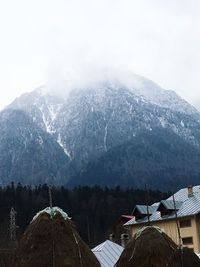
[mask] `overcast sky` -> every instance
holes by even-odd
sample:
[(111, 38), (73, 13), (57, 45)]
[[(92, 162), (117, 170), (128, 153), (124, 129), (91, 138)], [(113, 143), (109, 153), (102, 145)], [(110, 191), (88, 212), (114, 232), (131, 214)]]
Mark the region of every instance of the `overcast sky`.
[[(29, 91), (49, 81), (54, 85), (63, 79), (69, 83), (84, 75), (85, 69), (92, 69), (91, 76), (103, 68), (114, 68), (124, 70), (129, 70), (153, 80), (166, 89), (172, 89), (191, 103), (200, 107), (200, 92), (199, 88), (200, 80), (199, 70), (200, 66), (200, 0), (0, 0), (0, 86), (1, 90), (0, 109), (22, 93)], [(89, 70), (86, 75), (90, 75)]]

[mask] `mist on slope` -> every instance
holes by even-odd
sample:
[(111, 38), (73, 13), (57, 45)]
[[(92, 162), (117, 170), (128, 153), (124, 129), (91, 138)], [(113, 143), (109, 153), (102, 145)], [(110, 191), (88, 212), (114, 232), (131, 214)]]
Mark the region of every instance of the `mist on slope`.
[(124, 70), (119, 68), (115, 68), (110, 66), (105, 66), (96, 64), (90, 65), (85, 63), (84, 67), (77, 65), (76, 67), (66, 68), (58, 68), (48, 75), (48, 82), (42, 87), (41, 87), (44, 94), (57, 95), (65, 97), (72, 91), (76, 89), (82, 90), (99, 88), (98, 89), (105, 88), (105, 84), (112, 87), (117, 87), (124, 86), (128, 88), (132, 88), (142, 94), (142, 92), (146, 95), (151, 95), (159, 92), (164, 90), (155, 83), (148, 79), (136, 74), (129, 70)]
[(198, 113), (198, 111), (185, 100), (178, 95), (175, 91), (164, 89), (154, 82), (147, 78), (133, 73), (132, 71), (127, 69), (98, 63), (92, 62), (86, 60), (77, 64), (73, 64), (69, 67), (68, 61), (65, 65), (63, 61), (53, 65), (54, 66), (48, 74), (46, 85), (42, 89), (43, 94), (48, 94), (67, 98), (70, 92), (74, 90), (74, 89), (83, 90), (91, 89), (101, 91), (102, 88), (103, 92), (109, 87), (116, 88), (120, 88), (124, 87), (131, 91), (134, 94), (138, 96), (142, 96), (145, 100), (157, 105), (173, 109), (174, 111), (185, 112), (189, 114)]

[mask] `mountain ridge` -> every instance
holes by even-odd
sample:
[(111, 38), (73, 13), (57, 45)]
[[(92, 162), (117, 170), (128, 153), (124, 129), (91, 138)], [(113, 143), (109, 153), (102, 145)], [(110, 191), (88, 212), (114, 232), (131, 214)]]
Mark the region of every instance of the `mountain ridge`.
[[(76, 177), (81, 177), (82, 173), (86, 172), (88, 166), (102, 158), (112, 150), (116, 149), (120, 146), (126, 146), (128, 142), (134, 142), (140, 133), (144, 132), (155, 133), (159, 136), (158, 128), (166, 138), (170, 138), (168, 132), (177, 137), (181, 144), (188, 145), (194, 153), (194, 160), (199, 157), (198, 152), (200, 145), (200, 114), (194, 107), (178, 96), (175, 92), (163, 89), (153, 82), (140, 76), (135, 75), (128, 83), (124, 83), (117, 80), (103, 81), (94, 86), (85, 88), (78, 88), (67, 93), (65, 98), (43, 92), (48, 90), (45, 88), (40, 88), (30, 93), (24, 95), (18, 98), (9, 105), (8, 108), (21, 110), (26, 113), (41, 130), (49, 134), (54, 141), (58, 144), (70, 162), (66, 164), (66, 171), (61, 180), (64, 184), (70, 183), (73, 184), (73, 179), (81, 180)], [(172, 143), (177, 139), (170, 139)], [(146, 146), (148, 146), (148, 140), (146, 139)], [(141, 148), (145, 151), (145, 145)], [(128, 179), (130, 184), (132, 179)], [(151, 150), (154, 151), (153, 145)], [(113, 159), (109, 159), (111, 163)]]

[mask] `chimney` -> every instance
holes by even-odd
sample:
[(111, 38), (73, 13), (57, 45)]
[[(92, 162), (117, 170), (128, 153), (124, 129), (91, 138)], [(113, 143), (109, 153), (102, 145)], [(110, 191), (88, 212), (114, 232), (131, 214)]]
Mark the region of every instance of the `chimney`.
[(110, 234), (109, 235), (109, 240), (114, 242), (114, 234), (112, 233)]
[(188, 197), (192, 197), (193, 195), (193, 187), (194, 186), (190, 185), (188, 187)]
[(129, 239), (129, 235), (125, 233), (121, 234), (121, 246), (125, 248), (126, 245)]

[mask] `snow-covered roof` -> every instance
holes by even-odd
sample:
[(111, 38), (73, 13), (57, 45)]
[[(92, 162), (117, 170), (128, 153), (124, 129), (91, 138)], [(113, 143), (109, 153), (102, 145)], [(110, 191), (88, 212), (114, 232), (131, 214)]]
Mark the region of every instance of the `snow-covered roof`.
[(50, 215), (52, 219), (57, 213), (60, 213), (65, 220), (67, 219), (71, 219), (68, 215), (68, 214), (64, 212), (61, 208), (57, 207), (48, 207), (40, 211), (33, 217), (32, 221), (35, 221), (41, 214), (46, 213)]
[(106, 241), (102, 243), (96, 247), (92, 249), (93, 254), (94, 253), (101, 265), (101, 267), (114, 267), (119, 258), (121, 254), (124, 249), (123, 247), (109, 240), (106, 240)]

